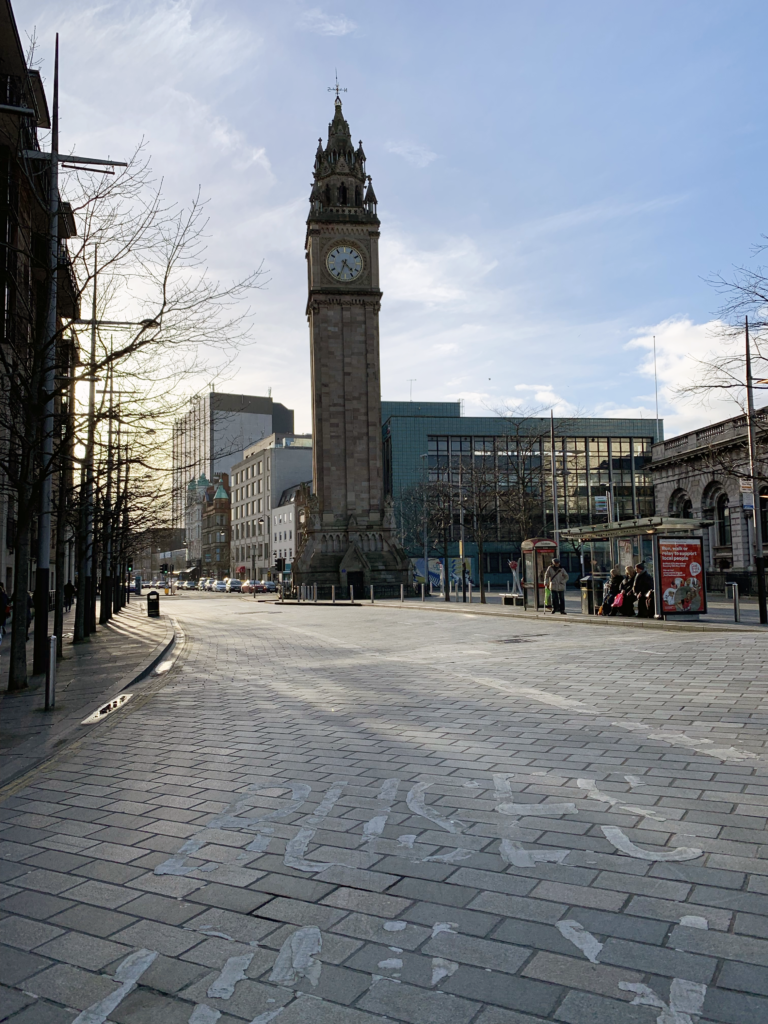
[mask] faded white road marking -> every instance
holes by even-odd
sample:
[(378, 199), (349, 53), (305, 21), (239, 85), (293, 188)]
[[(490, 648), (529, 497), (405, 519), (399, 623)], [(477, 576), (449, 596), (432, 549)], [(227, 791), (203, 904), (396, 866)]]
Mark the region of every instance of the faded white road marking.
[(308, 817), (303, 821), (298, 833), (286, 845), (284, 860), (285, 865), (295, 869), (310, 872), (319, 872), (335, 865), (335, 861), (312, 861), (305, 859), (307, 849), (319, 826), (338, 800), (347, 782), (345, 780), (333, 784), (328, 790), (313, 814)]
[[(254, 783), (248, 786), (244, 793), (237, 794), (221, 814), (211, 820), (201, 832), (187, 840), (177, 853), (153, 869), (156, 875), (185, 875), (202, 867), (186, 864), (187, 859), (195, 854), (209, 842), (213, 840), (212, 831), (218, 829), (251, 831), (255, 829), (261, 831), (262, 823), (278, 819), (294, 812), (303, 804), (311, 791), (311, 787), (304, 783), (289, 783), (283, 786), (275, 786), (275, 781)], [(291, 798), (286, 806), (244, 819), (240, 814), (250, 802), (250, 796), (260, 792), (266, 792), (270, 795), (287, 789), (291, 790)], [(215, 870), (218, 865), (214, 865), (206, 870)]]
[(597, 963), (599, 954), (604, 946), (597, 939), (578, 922), (569, 918), (556, 923), (556, 927), (562, 936), (581, 950), (590, 962)]
[(685, 915), (680, 918), (680, 926), (690, 927), (703, 930), (708, 930), (708, 920), (704, 917), (693, 915)]
[(287, 938), (281, 948), (269, 979), (271, 983), (291, 987), (299, 977), (306, 977), (315, 988), (319, 980), (322, 966), (321, 962), (314, 959), (314, 955), (320, 953), (322, 946), (322, 936), (317, 926), (308, 926), (299, 929)]
[(425, 803), (424, 793), (433, 784), (421, 782), (413, 786), (406, 798), (407, 806), (415, 813), (427, 819), (452, 834), (461, 834), (464, 825), (452, 819), (446, 819), (435, 810), (427, 807)]
[(432, 959), (432, 971), (431, 986), (435, 986), (442, 980), (453, 975), (458, 969), (459, 964), (440, 957), (436, 957)]
[(397, 840), (398, 844), (408, 849), (412, 849), (417, 836), (415, 835), (408, 834), (399, 836)]
[(382, 969), (393, 970), (398, 970), (402, 968), (403, 964), (402, 959), (395, 958), (391, 958), (378, 962), (377, 966)]
[(371, 841), (379, 837), (382, 833), (395, 800), (400, 780), (394, 778), (384, 780), (376, 799), (377, 803), (381, 805), (380, 813), (373, 817), (364, 825), (363, 832), (366, 841)]
[(252, 953), (228, 958), (218, 977), (208, 988), (207, 997), (228, 1000), (233, 994), (237, 983), (247, 977), (245, 973), (255, 954)]
[(282, 1007), (271, 1011), (267, 1011), (259, 1015), (251, 1021), (251, 1024), (267, 1024), (283, 1012), (286, 1007)]
[(558, 803), (519, 804), (513, 803), (499, 804), (496, 809), (500, 813), (519, 817), (540, 816), (550, 817), (578, 813), (576, 806), (571, 802)]
[(722, 761), (731, 760), (760, 760), (760, 756), (748, 750), (731, 746), (727, 747), (715, 746), (715, 741), (702, 737), (691, 737), (684, 733), (676, 731), (664, 729), (638, 722), (620, 722), (616, 721), (613, 725), (626, 730), (643, 734), (649, 739), (662, 741), (672, 745), (680, 746), (689, 748)]
[(444, 933), (451, 933), (456, 934), (455, 929), (458, 928), (458, 924), (454, 922), (437, 922), (433, 925), (432, 930), (431, 937), (434, 938), (439, 934)]
[(76, 1017), (72, 1024), (104, 1024), (108, 1017), (135, 987), (139, 979), (150, 966), (158, 956), (158, 952), (145, 949), (141, 949), (130, 955), (118, 965), (114, 976), (115, 980), (122, 983), (121, 987), (83, 1011)]
[(215, 1024), (221, 1016), (221, 1012), (204, 1004), (198, 1004), (193, 1010), (189, 1020), (189, 1024)]
[(475, 851), (459, 847), (446, 854), (428, 856), (423, 858), (421, 862), (455, 863), (459, 863), (471, 857)]
[(661, 822), (668, 820), (652, 807), (647, 807), (627, 804), (619, 798), (599, 790), (595, 779), (579, 778), (576, 781), (579, 788), (586, 791), (587, 798), (603, 803), (607, 803), (611, 809), (615, 808), (619, 813), (624, 812), (648, 817)]
[(620, 828), (613, 826), (601, 826), (601, 829), (607, 840), (621, 852), (638, 859), (649, 861), (663, 861), (672, 862), (692, 860), (702, 856), (702, 851), (694, 848), (679, 847), (673, 850), (658, 851), (654, 852), (642, 849), (630, 841)]
[(624, 778), (629, 784), (632, 789), (642, 786), (647, 785), (640, 777), (633, 775), (624, 775)]
[(520, 842), (509, 839), (501, 839), (500, 854), (505, 863), (518, 867), (532, 867), (539, 863), (562, 863), (571, 851), (563, 849), (525, 849)]
[(383, 926), (384, 930), (391, 931), (401, 931), (405, 929), (408, 923), (404, 921), (386, 921)]
[(707, 990), (706, 985), (682, 979), (676, 978), (671, 981), (669, 1003), (665, 1003), (655, 992), (643, 984), (624, 982), (619, 982), (619, 988), (636, 994), (630, 1005), (645, 1005), (661, 1009), (662, 1013), (657, 1018), (657, 1024), (693, 1024), (692, 1015), (701, 1015)]
[[(539, 863), (562, 863), (571, 851), (560, 849), (549, 849), (537, 850), (524, 848), (521, 842), (514, 840), (509, 834), (502, 838), (499, 851), (502, 859), (505, 863), (518, 867), (532, 867)], [(510, 781), (515, 775), (511, 773), (493, 773), (493, 780), (497, 802), (495, 808), (497, 812), (510, 815), (516, 813), (510, 809), (516, 806), (512, 801), (513, 796)], [(525, 808), (525, 813), (531, 813), (529, 808), (538, 806), (553, 808), (559, 805), (526, 805), (520, 805)], [(566, 813), (578, 813), (574, 804), (568, 804), (573, 809)], [(513, 833), (517, 831), (512, 825)]]

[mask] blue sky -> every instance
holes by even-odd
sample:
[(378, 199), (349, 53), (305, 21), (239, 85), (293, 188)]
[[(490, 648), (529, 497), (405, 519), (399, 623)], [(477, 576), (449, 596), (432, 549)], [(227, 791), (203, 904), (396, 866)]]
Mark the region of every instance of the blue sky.
[(271, 283), (254, 300), (253, 343), (243, 354), (229, 390), (272, 394), (297, 410), (297, 428), (310, 429), (304, 228), (315, 147), (332, 114), (331, 84), (337, 67), (353, 138), (363, 140), (382, 219), (381, 391), (387, 399), (416, 398), (429, 401), (463, 397), (466, 413), (552, 404), (558, 412), (655, 415), (650, 337), (658, 336), (661, 411), (670, 434), (729, 414), (727, 406), (684, 403), (673, 390), (695, 373), (695, 360), (721, 344), (711, 331), (719, 300), (706, 279), (751, 259), (751, 247), (768, 228), (764, 37), (768, 28), (768, 7), (752, 0), (636, 3), (492, 0), (483, 5), (431, 0), (345, 3), (133, 0), (90, 4), (85, 0), (15, 0), (21, 36), (36, 27), (44, 56), (51, 54), (53, 32), (61, 33), (62, 140), (84, 153), (122, 155), (144, 135), (170, 197), (188, 201), (199, 185), (210, 200), (209, 265), (221, 278), (240, 276), (264, 260)]

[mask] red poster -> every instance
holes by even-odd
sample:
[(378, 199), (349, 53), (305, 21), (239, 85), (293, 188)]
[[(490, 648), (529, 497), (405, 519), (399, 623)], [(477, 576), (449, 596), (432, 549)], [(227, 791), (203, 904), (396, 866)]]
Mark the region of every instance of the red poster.
[(706, 600), (701, 539), (695, 538), (677, 539), (659, 538), (659, 556), (661, 576), (662, 610), (665, 615), (706, 612)]

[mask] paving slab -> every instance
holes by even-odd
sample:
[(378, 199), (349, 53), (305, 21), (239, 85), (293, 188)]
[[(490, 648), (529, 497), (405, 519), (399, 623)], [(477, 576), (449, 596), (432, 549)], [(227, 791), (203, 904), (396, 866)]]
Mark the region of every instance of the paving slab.
[[(767, 1019), (768, 993), (768, 796), (767, 635), (760, 631), (565, 629), (561, 623), (463, 608), (445, 615), (365, 605), (346, 611), (200, 594), (173, 606), (184, 638), (170, 667), (116, 713), (0, 790), (0, 984), (14, 1022), (66, 1024), (113, 991), (120, 995), (108, 1018), (117, 1024), (273, 1020), (278, 1024), (653, 1024), (686, 1011), (675, 1000), (683, 989), (700, 1000), (688, 1015), (695, 1024), (740, 1024)], [(127, 972), (136, 988), (121, 988)]]

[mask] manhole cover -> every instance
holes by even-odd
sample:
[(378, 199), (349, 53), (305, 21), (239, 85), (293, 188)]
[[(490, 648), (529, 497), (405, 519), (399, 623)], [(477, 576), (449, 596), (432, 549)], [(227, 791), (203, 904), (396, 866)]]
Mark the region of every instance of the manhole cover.
[(546, 634), (538, 635), (527, 637), (516, 637), (492, 641), (501, 644), (512, 644), (529, 642), (541, 636), (546, 636)]

